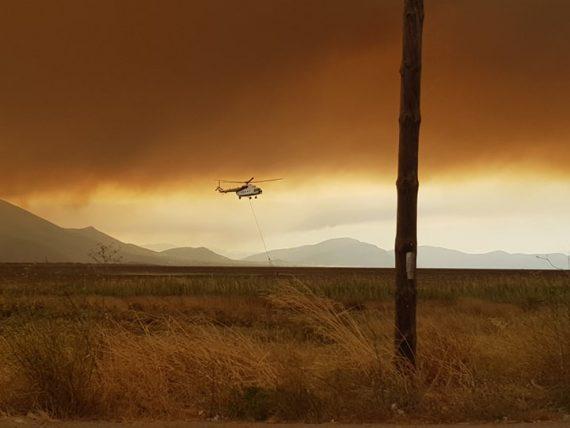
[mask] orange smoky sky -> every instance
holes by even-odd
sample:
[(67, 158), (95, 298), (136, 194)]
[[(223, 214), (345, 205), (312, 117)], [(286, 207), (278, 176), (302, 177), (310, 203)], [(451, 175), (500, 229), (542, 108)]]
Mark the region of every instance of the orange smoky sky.
[[(3, 196), (15, 197), (45, 192), (87, 192), (108, 184), (133, 189), (253, 175), (328, 176), (343, 173), (392, 179), (396, 158), (399, 81), (401, 0), (54, 0), (3, 0), (0, 18), (0, 175)], [(570, 2), (563, 0), (427, 0), (424, 37), (423, 120), (421, 140), (421, 174), (427, 178), (446, 174), (467, 175), (490, 171), (530, 172), (552, 176), (568, 174), (570, 125)]]

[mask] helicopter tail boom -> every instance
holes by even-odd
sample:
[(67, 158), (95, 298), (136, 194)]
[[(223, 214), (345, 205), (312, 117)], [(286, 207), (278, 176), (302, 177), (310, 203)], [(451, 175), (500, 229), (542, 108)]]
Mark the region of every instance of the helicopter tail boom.
[(236, 192), (242, 189), (245, 186), (243, 186), (232, 188), (225, 189), (221, 187), (221, 184), (219, 180), (218, 185), (214, 190), (220, 193), (229, 193)]

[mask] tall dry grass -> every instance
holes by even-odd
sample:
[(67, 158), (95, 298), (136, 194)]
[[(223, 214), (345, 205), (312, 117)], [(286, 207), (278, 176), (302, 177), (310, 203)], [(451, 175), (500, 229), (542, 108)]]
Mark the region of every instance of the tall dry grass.
[(3, 389), (0, 395), (0, 405), (5, 411), (25, 413), (37, 411), (44, 412), (59, 418), (94, 415), (98, 410), (98, 347), (96, 334), (83, 324), (65, 323), (50, 320), (39, 322), (32, 322), (24, 326), (6, 331), (1, 338), (0, 345), (3, 356), (1, 363), (3, 369), (1, 380)]
[[(13, 414), (39, 410), (59, 418), (88, 417), (110, 419), (160, 418), (165, 419), (205, 418), (300, 421), (462, 421), (510, 419), (531, 420), (550, 417), (570, 410), (570, 308), (567, 304), (527, 307), (472, 298), (451, 303), (437, 299), (420, 303), (418, 366), (414, 374), (403, 374), (396, 366), (392, 349), (393, 317), (391, 306), (380, 302), (332, 298), (324, 289), (288, 281), (273, 289), (264, 301), (247, 295), (247, 309), (235, 304), (235, 299), (216, 300), (215, 310), (199, 312), (199, 305), (211, 306), (211, 297), (206, 300), (125, 296), (126, 301), (87, 299), (59, 308), (52, 299), (38, 304), (54, 317), (35, 318), (0, 330), (0, 410)], [(66, 310), (79, 311), (83, 316), (68, 317)]]
[(269, 361), (269, 351), (251, 338), (235, 330), (212, 326), (182, 324), (172, 320), (167, 320), (167, 327), (162, 334), (143, 334), (137, 337), (119, 328), (106, 336), (106, 347), (109, 351), (102, 366), (105, 402), (114, 404), (113, 413), (135, 417), (150, 415), (157, 417), (213, 416), (227, 416), (231, 411), (231, 401), (234, 395), (250, 387), (272, 388), (276, 385), (278, 377), (277, 370)]

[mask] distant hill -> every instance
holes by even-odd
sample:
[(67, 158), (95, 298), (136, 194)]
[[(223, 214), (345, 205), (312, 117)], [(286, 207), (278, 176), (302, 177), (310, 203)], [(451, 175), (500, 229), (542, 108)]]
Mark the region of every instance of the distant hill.
[(181, 260), (191, 260), (196, 263), (215, 265), (222, 265), (236, 263), (231, 259), (218, 254), (204, 247), (192, 248), (194, 247), (182, 247), (180, 248), (173, 248), (160, 252), (161, 255), (172, 261)]
[(4, 262), (42, 262), (46, 261), (55, 262), (61, 262), (72, 261), (85, 262), (89, 261), (89, 252), (96, 246), (96, 242), (70, 232), (31, 213), (7, 202), (0, 200), (0, 260)]
[(566, 255), (559, 253), (549, 254), (545, 255), (531, 254), (509, 253), (504, 251), (496, 251), (485, 253), (475, 254), (462, 252), (439, 247), (423, 246), (419, 248), (418, 257), (418, 267), (441, 267), (473, 269), (547, 269), (552, 268), (546, 260), (540, 259), (536, 256), (547, 257), (556, 266), (563, 268), (568, 267), (568, 260)]
[[(91, 243), (92, 247), (90, 252), (100, 244), (109, 246), (118, 250), (118, 255), (122, 261), (129, 263), (161, 264), (159, 253), (148, 249), (137, 246), (133, 244), (125, 243), (106, 234), (91, 226), (80, 229), (65, 229), (67, 232), (86, 239)], [(90, 256), (88, 262), (93, 262), (93, 260)]]
[(94, 261), (90, 255), (101, 244), (117, 249), (123, 263), (133, 263), (171, 265), (232, 264), (231, 260), (204, 248), (186, 248), (157, 252), (118, 240), (92, 227), (88, 227), (80, 229), (65, 229), (8, 202), (0, 200), (0, 262), (65, 262), (90, 263)]
[(168, 243), (152, 243), (150, 244), (142, 244), (141, 247), (149, 249), (155, 251), (162, 251), (178, 247), (174, 244)]
[[(392, 249), (388, 251), (371, 244), (348, 238), (341, 238), (326, 241), (316, 244), (270, 251), (270, 256), (274, 263), (279, 265), (365, 267), (394, 267), (394, 253)], [(552, 269), (547, 261), (540, 259), (534, 254), (513, 254), (502, 251), (497, 251), (480, 254), (472, 254), (443, 248), (427, 246), (420, 246), (418, 253), (418, 267), (429, 268), (458, 268), (505, 269)], [(567, 256), (559, 253), (546, 255), (553, 264), (562, 268), (567, 267)], [(264, 252), (244, 258), (245, 261), (265, 264), (268, 260)]]
[[(393, 263), (393, 258), (388, 251), (382, 249), (374, 245), (366, 243), (350, 238), (339, 238), (325, 241), (312, 245), (307, 245), (291, 248), (274, 250), (269, 252), (271, 259), (278, 264), (293, 265), (316, 266), (339, 266), (362, 267), (390, 267)], [(244, 261), (250, 262), (267, 263), (267, 257), (264, 252), (244, 258)]]

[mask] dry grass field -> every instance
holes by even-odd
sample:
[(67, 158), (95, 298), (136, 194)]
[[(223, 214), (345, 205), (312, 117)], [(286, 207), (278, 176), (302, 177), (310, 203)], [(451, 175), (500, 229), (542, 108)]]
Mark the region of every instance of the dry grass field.
[(418, 370), (406, 376), (395, 369), (392, 341), (393, 331), (392, 272), (388, 270), (254, 270), (195, 270), (114, 268), (5, 265), (0, 267), (0, 415), (42, 414), (61, 419), (134, 420), (221, 420), (379, 422), (442, 422), (555, 419), (570, 411), (570, 276), (567, 272), (465, 271), (420, 270)]

